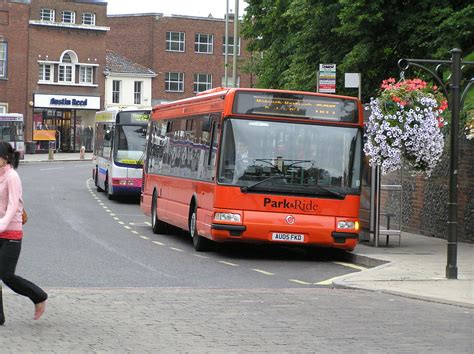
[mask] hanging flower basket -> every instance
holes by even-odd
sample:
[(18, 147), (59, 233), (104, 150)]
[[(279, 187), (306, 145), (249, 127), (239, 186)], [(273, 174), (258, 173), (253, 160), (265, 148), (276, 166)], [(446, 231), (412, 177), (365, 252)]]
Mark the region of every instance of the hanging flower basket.
[(365, 154), (369, 156), (371, 166), (380, 166), (382, 174), (386, 174), (401, 168), (402, 161), (406, 161), (414, 173), (424, 173), (429, 176), (441, 157), (444, 145), (444, 137), (441, 129), (446, 123), (441, 115), (447, 107), (447, 102), (436, 86), (432, 86), (420, 79), (403, 80), (396, 83), (394, 78), (389, 78), (382, 83), (378, 98), (371, 98), (370, 107), (371, 112), (366, 131), (366, 141), (364, 147)]

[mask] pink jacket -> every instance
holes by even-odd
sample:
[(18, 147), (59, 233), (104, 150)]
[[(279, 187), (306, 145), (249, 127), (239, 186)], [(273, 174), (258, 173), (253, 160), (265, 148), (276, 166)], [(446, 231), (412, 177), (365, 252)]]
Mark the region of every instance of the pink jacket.
[(18, 174), (10, 165), (7, 165), (0, 169), (0, 238), (20, 240), (22, 237), (22, 213), (23, 209), (22, 190), (21, 180)]

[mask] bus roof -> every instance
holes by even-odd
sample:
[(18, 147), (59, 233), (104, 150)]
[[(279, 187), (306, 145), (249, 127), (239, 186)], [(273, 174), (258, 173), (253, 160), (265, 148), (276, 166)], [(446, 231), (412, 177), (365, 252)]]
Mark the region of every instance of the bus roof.
[[(326, 121), (337, 121), (329, 116), (337, 114), (335, 110), (338, 106), (344, 106), (342, 100), (346, 101), (354, 101), (353, 110), (355, 116), (350, 120), (345, 123), (356, 123), (359, 121), (360, 101), (355, 97), (320, 93), (288, 90), (249, 88), (227, 88), (219, 87), (199, 93), (192, 97), (164, 103), (157, 105), (153, 108), (153, 112), (157, 113), (163, 118), (174, 116), (175, 114), (186, 115), (190, 115), (199, 114), (207, 112), (218, 111), (223, 109), (225, 114), (231, 114), (233, 109), (230, 103), (239, 95), (243, 95), (246, 93), (260, 93), (264, 95), (279, 94), (284, 96), (287, 94), (318, 98), (325, 101), (337, 100), (341, 100), (341, 103), (336, 105), (332, 104), (333, 111), (327, 110), (326, 115), (322, 114), (316, 115), (300, 115), (289, 115), (294, 118), (307, 118)], [(309, 103), (316, 107), (316, 105), (324, 107), (324, 102), (320, 103)], [(269, 116), (270, 110), (264, 114)], [(256, 114), (250, 112), (247, 114)], [(243, 113), (241, 112), (233, 112), (234, 113)], [(341, 122), (344, 122), (341, 117)]]

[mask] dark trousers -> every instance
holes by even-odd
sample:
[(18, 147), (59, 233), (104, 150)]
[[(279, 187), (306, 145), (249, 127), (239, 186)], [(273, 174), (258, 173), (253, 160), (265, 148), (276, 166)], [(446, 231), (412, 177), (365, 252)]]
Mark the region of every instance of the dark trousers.
[(47, 294), (40, 288), (31, 282), (16, 275), (15, 272), (21, 249), (21, 240), (9, 240), (0, 238), (0, 278), (3, 282), (6, 285), (15, 292), (26, 297), (30, 298), (33, 303), (37, 304), (47, 300)]

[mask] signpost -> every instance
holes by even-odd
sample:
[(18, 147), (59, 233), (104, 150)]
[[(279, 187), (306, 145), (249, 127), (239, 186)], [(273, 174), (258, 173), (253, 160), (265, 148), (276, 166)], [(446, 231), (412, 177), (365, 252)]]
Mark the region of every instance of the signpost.
[(319, 73), (318, 88), (318, 92), (325, 93), (336, 93), (336, 64), (319, 64)]

